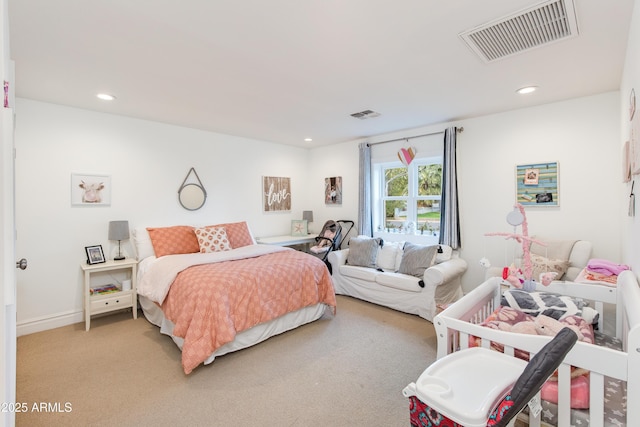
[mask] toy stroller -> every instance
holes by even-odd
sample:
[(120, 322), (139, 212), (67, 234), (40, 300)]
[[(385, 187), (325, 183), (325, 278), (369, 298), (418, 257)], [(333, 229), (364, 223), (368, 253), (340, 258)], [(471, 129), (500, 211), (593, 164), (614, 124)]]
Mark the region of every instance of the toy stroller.
[(323, 226), (322, 230), (316, 238), (316, 244), (310, 248), (311, 253), (319, 257), (327, 266), (331, 274), (332, 270), (331, 264), (327, 260), (328, 255), (331, 251), (340, 249), (344, 239), (349, 233), (354, 226), (354, 222), (349, 220), (327, 220)]

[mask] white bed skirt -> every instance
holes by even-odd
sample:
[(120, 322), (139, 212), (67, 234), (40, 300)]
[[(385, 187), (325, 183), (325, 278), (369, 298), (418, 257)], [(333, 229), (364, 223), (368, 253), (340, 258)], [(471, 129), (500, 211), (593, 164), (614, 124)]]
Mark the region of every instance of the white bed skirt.
[[(312, 306), (306, 307), (296, 311), (288, 313), (273, 320), (268, 322), (259, 324), (247, 330), (238, 333), (234, 341), (230, 342), (219, 348), (212, 354), (207, 359), (204, 363), (205, 365), (213, 362), (216, 357), (252, 346), (261, 342), (271, 337), (296, 328), (303, 325), (314, 321), (320, 318), (328, 307), (327, 304), (319, 303)], [(160, 332), (171, 337), (178, 347), (182, 350), (183, 339), (172, 335), (174, 324), (165, 317), (160, 307), (142, 295), (138, 295), (140, 305), (147, 320), (160, 328)]]

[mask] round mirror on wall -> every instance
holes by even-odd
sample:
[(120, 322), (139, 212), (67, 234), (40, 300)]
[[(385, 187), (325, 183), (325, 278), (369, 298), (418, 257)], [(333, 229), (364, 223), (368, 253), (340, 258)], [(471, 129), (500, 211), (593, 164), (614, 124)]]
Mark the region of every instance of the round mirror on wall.
[(204, 189), (200, 185), (194, 184), (188, 184), (183, 186), (179, 192), (179, 200), (182, 207), (188, 210), (195, 210), (200, 209), (204, 205), (206, 198), (206, 193)]
[[(194, 168), (192, 167), (185, 178), (178, 192), (179, 198), (179, 202), (184, 209), (191, 210), (198, 210), (203, 206), (206, 200), (207, 193)], [(187, 183), (187, 181), (192, 172), (197, 180), (197, 183)]]

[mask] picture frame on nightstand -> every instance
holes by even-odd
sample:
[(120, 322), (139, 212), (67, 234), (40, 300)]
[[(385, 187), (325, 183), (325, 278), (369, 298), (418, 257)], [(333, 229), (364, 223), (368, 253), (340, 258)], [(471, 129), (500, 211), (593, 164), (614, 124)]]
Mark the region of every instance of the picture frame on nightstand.
[(87, 264), (92, 265), (96, 264), (105, 263), (105, 258), (103, 250), (101, 245), (95, 245), (91, 246), (84, 247), (87, 255)]

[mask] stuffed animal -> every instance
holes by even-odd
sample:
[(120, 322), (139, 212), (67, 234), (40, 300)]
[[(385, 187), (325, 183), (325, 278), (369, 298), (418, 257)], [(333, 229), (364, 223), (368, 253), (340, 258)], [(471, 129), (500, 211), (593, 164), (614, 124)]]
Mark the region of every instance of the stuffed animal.
[(577, 334), (579, 342), (580, 341), (584, 340), (584, 336), (578, 327), (573, 325), (568, 325), (551, 317), (541, 314), (536, 316), (534, 321), (522, 321), (512, 325), (503, 321), (496, 322), (496, 325), (499, 330), (533, 335), (554, 336), (563, 328), (567, 327), (573, 330)]
[(519, 289), (523, 287), (524, 279), (522, 271), (513, 264), (511, 266), (503, 268), (502, 277), (505, 281), (509, 282), (512, 286)]
[(540, 282), (545, 286), (549, 286), (550, 283), (558, 276), (558, 272), (546, 272), (540, 274)]

